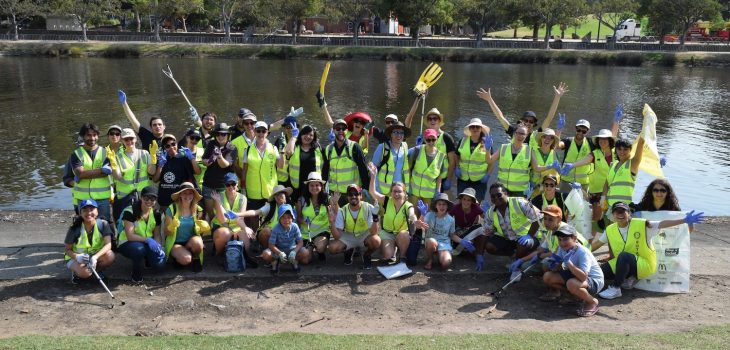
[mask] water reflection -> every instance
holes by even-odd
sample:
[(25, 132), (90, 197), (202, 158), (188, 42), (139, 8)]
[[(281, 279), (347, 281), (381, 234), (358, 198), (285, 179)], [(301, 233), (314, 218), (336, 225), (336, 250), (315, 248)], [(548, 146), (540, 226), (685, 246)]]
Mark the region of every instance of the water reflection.
[[(130, 105), (145, 125), (153, 115), (164, 115), (170, 132), (180, 135), (190, 126), (185, 100), (161, 70), (169, 63), (176, 78), (198, 110), (215, 112), (222, 121), (233, 123), (239, 107), (247, 107), (269, 122), (286, 114), (291, 106), (305, 108), (302, 122), (316, 124), (321, 130), (324, 125), (314, 97), (324, 65), (324, 61), (273, 61), (217, 59), (59, 59), (2, 57), (0, 63), (0, 135), (4, 142), (4, 152), (0, 152), (0, 189), (5, 195), (0, 198), (0, 208), (69, 208), (70, 192), (61, 185), (61, 168), (73, 147), (74, 135), (82, 123), (93, 120), (103, 131), (111, 124), (128, 125), (116, 96), (116, 89), (127, 91)], [(676, 188), (683, 208), (701, 208), (711, 214), (730, 214), (723, 201), (730, 188), (730, 162), (725, 151), (730, 145), (730, 122), (725, 118), (730, 105), (726, 96), (730, 90), (730, 73), (721, 69), (686, 69), (537, 65), (443, 63), (444, 76), (427, 98), (426, 109), (436, 106), (448, 119), (445, 129), (460, 138), (461, 128), (471, 117), (479, 117), (492, 128), (497, 142), (506, 142), (507, 138), (486, 104), (474, 95), (479, 87), (492, 88), (492, 94), (507, 118), (514, 121), (526, 110), (534, 110), (541, 119), (545, 117), (553, 96), (553, 85), (564, 80), (571, 91), (562, 99), (559, 111), (567, 114), (566, 135), (572, 135), (574, 122), (585, 117), (591, 121), (593, 132), (610, 126), (615, 104), (625, 103), (626, 116), (621, 128), (622, 137), (633, 138), (640, 131), (642, 104), (649, 103), (658, 115), (659, 150), (670, 160), (664, 172)], [(411, 89), (427, 62), (336, 61), (332, 65), (326, 90), (327, 102), (334, 118), (356, 110), (368, 111), (379, 124), (387, 113), (394, 113), (404, 118), (413, 101)], [(651, 178), (641, 173), (638, 180), (636, 200)], [(421, 118), (415, 118), (413, 128), (419, 128)]]

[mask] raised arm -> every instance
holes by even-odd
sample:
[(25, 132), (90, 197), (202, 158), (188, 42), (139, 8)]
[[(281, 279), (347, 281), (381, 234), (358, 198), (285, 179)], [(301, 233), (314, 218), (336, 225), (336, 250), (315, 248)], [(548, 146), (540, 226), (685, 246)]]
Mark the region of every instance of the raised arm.
[(484, 90), (482, 87), (476, 93), (478, 97), (487, 102), (489, 105), (493, 113), (499, 122), (506, 131), (510, 125), (499, 108), (496, 103), (493, 99), (491, 95), (491, 89)]
[(639, 138), (634, 156), (631, 160), (631, 166), (630, 170), (633, 175), (637, 175), (639, 167), (642, 160), (644, 149), (645, 140), (644, 139), (640, 134)]
[(412, 124), (413, 118), (417, 112), (419, 103), (420, 103), (424, 95), (420, 95), (415, 98), (415, 99), (408, 113), (404, 122), (404, 125), (409, 128), (410, 128)]
[(325, 121), (330, 128), (333, 126), (334, 122), (329, 112), (326, 103), (322, 108), (323, 114)]
[(122, 90), (118, 90), (118, 96), (119, 100), (122, 105), (125, 114), (134, 131), (138, 133), (141, 125), (129, 106), (126, 99), (126, 93)]
[(560, 100), (563, 95), (569, 91), (566, 84), (561, 81), (557, 87), (553, 86), (555, 94), (548, 113), (542, 125), (542, 129), (549, 128), (551, 122), (554, 117), (558, 107)]
[(370, 161), (367, 166), (369, 173), (370, 173), (369, 190), (370, 195), (380, 204), (384, 204), (385, 195), (381, 194), (376, 188), (375, 183), (377, 175), (377, 169), (375, 165)]

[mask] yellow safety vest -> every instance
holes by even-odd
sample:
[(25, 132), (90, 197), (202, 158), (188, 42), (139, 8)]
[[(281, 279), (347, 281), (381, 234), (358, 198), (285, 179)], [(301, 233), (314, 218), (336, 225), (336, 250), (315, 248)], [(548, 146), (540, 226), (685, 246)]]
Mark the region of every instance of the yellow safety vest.
[[(166, 262), (170, 257), (170, 253), (175, 243), (176, 239), (177, 229), (175, 231), (165, 237), (165, 256)], [(193, 220), (196, 222), (194, 226), (194, 234), (199, 236), (202, 234), (198, 230), (198, 225), (197, 221), (203, 221), (201, 220), (197, 220), (198, 212), (202, 209), (198, 206), (196, 206), (196, 210), (193, 214)], [(177, 207), (178, 203), (173, 202), (170, 207), (174, 217), (179, 221), (179, 211)], [(201, 250), (198, 257), (202, 265), (204, 254), (204, 250)]]
[[(279, 205), (275, 204), (273, 209), (270, 205), (270, 210), (274, 210), (274, 212), (271, 216), (271, 218), (265, 225), (271, 229), (272, 229), (278, 224), (279, 216)], [(268, 213), (266, 216), (269, 217)]]
[[(365, 134), (363, 135), (359, 138), (357, 143), (360, 145), (364, 155), (367, 156), (368, 152), (367, 142), (366, 141), (369, 136), (368, 134), (368, 130), (364, 129)], [(347, 130), (345, 136), (345, 138), (349, 140), (352, 133), (351, 131)]]
[(342, 215), (344, 219), (344, 232), (352, 234), (357, 237), (369, 231), (369, 227), (367, 221), (367, 216), (372, 214), (373, 206), (366, 202), (360, 202), (361, 207), (356, 218), (352, 217), (349, 203), (340, 209)]
[[(594, 164), (594, 171), (590, 174), (589, 179), (589, 188), (591, 193), (601, 193), (603, 189), (606, 182), (610, 165), (607, 161), (603, 152), (600, 148), (593, 150)], [(614, 154), (613, 158), (614, 160), (616, 156)], [(613, 155), (613, 148), (611, 152)]]
[[(589, 174), (593, 172), (593, 164), (588, 164), (582, 166), (576, 167), (567, 174), (563, 175), (564, 181), (581, 183), (585, 190), (589, 183)], [(565, 155), (564, 163), (573, 163), (583, 158), (591, 152), (591, 148), (588, 139), (584, 139), (579, 150), (574, 139), (572, 139), (569, 147)]]
[[(196, 149), (195, 158), (196, 162), (198, 165), (200, 169), (200, 174), (194, 175), (194, 177), (199, 186), (202, 188), (203, 179), (207, 168), (207, 166), (203, 160), (204, 148), (203, 148), (199, 146)], [(239, 151), (237, 152), (241, 152), (243, 151)], [(239, 159), (241, 158), (240, 156)]]
[(434, 198), (436, 191), (438, 178), (444, 178), (447, 174), (443, 170), (448, 161), (445, 154), (437, 149), (434, 158), (429, 165), (425, 147), (421, 147), (416, 150), (418, 150), (418, 155), (415, 161), (410, 182), (410, 189), (411, 195), (419, 198), (428, 199)]
[[(302, 208), (302, 213), (305, 223), (300, 227), (303, 239), (309, 239), (322, 233), (329, 231), (330, 223), (326, 203), (320, 203), (318, 212), (315, 212), (314, 206), (311, 203), (307, 204), (306, 201)], [(308, 218), (309, 224), (305, 224)]]
[[(380, 193), (386, 195), (390, 194), (390, 188), (392, 184), (396, 167), (392, 151), (389, 143), (385, 143), (383, 146), (381, 162), (378, 172), (378, 181)], [(410, 183), (410, 165), (407, 158), (408, 148), (406, 142), (402, 142), (399, 149), (401, 155), (400, 159), (403, 159), (402, 174), (403, 183), (407, 184)], [(388, 155), (387, 160), (383, 165), (383, 157), (384, 159), (387, 151)]]
[[(239, 213), (242, 205), (243, 197), (240, 193), (236, 193), (232, 206), (230, 202), (229, 204), (228, 198), (225, 192), (220, 192), (221, 202), (223, 208), (226, 212), (230, 210), (234, 212)], [(241, 227), (238, 226), (236, 219), (226, 219), (226, 223), (222, 224), (220, 222), (217, 218), (215, 215), (211, 223), (215, 225), (228, 227), (232, 232), (237, 232), (241, 231)]]
[(513, 192), (521, 192), (527, 189), (529, 183), (532, 152), (531, 148), (523, 144), (519, 152), (514, 159), (512, 158), (511, 143), (507, 143), (500, 146), (500, 153), (498, 175), (498, 180), (505, 185), (508, 191)]
[(346, 139), (344, 147), (341, 153), (338, 156), (334, 149), (334, 143), (327, 146), (326, 150), (328, 161), (330, 166), (329, 171), (329, 180), (330, 190), (335, 192), (346, 193), (347, 187), (352, 184), (362, 185), (360, 180), (357, 166), (352, 158), (352, 154), (355, 143)]
[(246, 149), (248, 149), (250, 145), (254, 143), (254, 141), (249, 142), (245, 137), (245, 132), (231, 141), (230, 142), (235, 146), (237, 150), (238, 160), (237, 160), (239, 167), (243, 168), (243, 156), (245, 153)]
[[(92, 235), (92, 240), (93, 241), (89, 242), (88, 235), (85, 231), (83, 223), (79, 229), (80, 233), (78, 240), (73, 244), (72, 249), (75, 253), (81, 254), (85, 253), (91, 255), (96, 253), (102, 249), (105, 243), (103, 237), (99, 231), (99, 227), (102, 223), (101, 219), (97, 219), (94, 225)], [(67, 261), (71, 259), (66, 253), (63, 258)]]
[(247, 156), (246, 187), (247, 197), (254, 200), (267, 199), (272, 195), (273, 189), (277, 184), (276, 165), (278, 152), (275, 146), (267, 141), (263, 158), (261, 156), (255, 144), (248, 148)]
[[(293, 153), (290, 158), (288, 163), (289, 175), (291, 178), (291, 184), (293, 188), (298, 189), (300, 182), (300, 165), (301, 161), (300, 158), (301, 148), (300, 146), (296, 146)], [(323, 161), (323, 157), (321, 149), (318, 147), (313, 147), (315, 156), (315, 171), (321, 174)]]
[(615, 203), (621, 201), (627, 204), (631, 202), (635, 183), (635, 176), (632, 174), (630, 169), (631, 161), (629, 160), (620, 165), (618, 161), (613, 162), (608, 172), (607, 178), (608, 190), (606, 198), (610, 208)]
[[(97, 200), (106, 199), (110, 199), (111, 195), (111, 183), (109, 175), (91, 179), (82, 179), (73, 187), (73, 196), (76, 200), (93, 199)], [(88, 153), (83, 147), (79, 147), (74, 151), (79, 160), (81, 160), (85, 171), (101, 168), (107, 155), (105, 147), (98, 147), (93, 162)]]
[[(119, 197), (122, 198), (135, 190), (140, 191), (145, 187), (152, 184), (148, 175), (148, 169), (150, 158), (148, 151), (140, 150), (135, 150), (140, 161), (134, 161), (123, 151), (118, 154), (118, 160), (122, 179), (115, 180), (116, 187), (116, 191)], [(135, 178), (137, 178), (137, 184), (135, 188)], [(137, 164), (139, 164), (139, 169), (137, 168)]]
[(444, 137), (444, 133), (441, 129), (437, 130), (437, 131), (439, 135), (436, 141), (436, 143), (435, 145), (438, 150), (447, 155), (445, 143), (443, 139)]
[[(555, 235), (553, 231), (547, 231), (545, 238), (548, 242), (548, 247), (549, 251), (555, 254), (558, 250), (559, 246), (559, 240), (557, 235)], [(590, 241), (585, 238), (580, 232), (577, 232), (577, 242), (585, 247), (590, 249)]]
[[(539, 148), (535, 152), (537, 164), (540, 166), (549, 166), (557, 159), (554, 150), (551, 150), (545, 158)], [(550, 174), (555, 176), (558, 181), (560, 180), (560, 174), (554, 169), (549, 169), (539, 172), (532, 172), (532, 182), (538, 184), (542, 183), (543, 176)]]
[(636, 256), (637, 260), (637, 279), (644, 279), (656, 273), (657, 265), (656, 252), (651, 240), (647, 245), (646, 232), (646, 219), (632, 218), (629, 223), (628, 232), (626, 241), (624, 241), (616, 223), (609, 225), (606, 229), (606, 233), (608, 240), (609, 248), (612, 254), (612, 259), (608, 262), (614, 274), (616, 271), (616, 264), (618, 257), (621, 252), (626, 252)]
[(461, 175), (458, 179), (465, 181), (480, 181), (487, 172), (488, 165), (486, 161), (486, 150), (481, 142), (476, 147), (472, 153), (470, 145), (471, 141), (470, 138), (463, 138), (458, 149), (459, 159), (459, 166), (461, 170)]
[[(509, 197), (508, 200), (510, 224), (513, 231), (520, 237), (528, 234), (532, 223), (526, 216), (519, 203), (519, 197)], [(503, 231), (499, 222), (498, 214), (495, 206), (490, 207), (488, 215), (490, 215), (497, 235), (507, 238)], [(539, 240), (540, 233), (535, 235)]]
[(404, 231), (408, 231), (408, 211), (412, 206), (411, 202), (405, 201), (397, 211), (396, 210), (394, 202), (391, 198), (386, 197), (387, 202), (383, 217), (382, 227), (384, 231), (394, 234)]
[[(154, 217), (154, 211), (151, 207), (148, 212), (148, 216), (147, 221), (143, 221), (141, 217), (134, 221), (134, 232), (138, 235), (145, 238), (154, 238), (154, 231), (157, 226), (159, 226)], [(122, 229), (119, 234), (119, 238), (118, 243), (120, 245), (128, 241), (127, 237), (126, 230), (124, 230), (124, 225), (122, 225)], [(129, 206), (122, 211), (131, 213), (133, 211), (131, 206)]]

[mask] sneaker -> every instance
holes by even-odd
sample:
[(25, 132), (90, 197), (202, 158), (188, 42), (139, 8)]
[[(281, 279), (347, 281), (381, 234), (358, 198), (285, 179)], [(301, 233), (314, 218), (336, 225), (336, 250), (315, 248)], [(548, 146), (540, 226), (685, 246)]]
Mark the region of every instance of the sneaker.
[(601, 298), (608, 299), (614, 299), (622, 296), (621, 289), (622, 288), (614, 286), (610, 286), (598, 294)]
[(514, 280), (514, 282), (518, 282), (521, 281), (522, 275), (523, 274), (519, 271), (514, 271), (511, 273), (510, 280), (510, 281)]
[(271, 266), (271, 273), (275, 275), (279, 273), (279, 266), (280, 264), (279, 259), (276, 259), (272, 261)]
[(131, 277), (132, 281), (136, 283), (140, 283), (143, 281), (142, 274), (141, 272), (133, 272)]
[(355, 250), (353, 249), (349, 249), (344, 252), (344, 265), (351, 265), (352, 263), (353, 258)]
[(629, 290), (633, 289), (636, 284), (639, 281), (633, 276), (629, 276), (631, 277), (626, 278), (621, 285), (621, 288), (624, 289)]
[(192, 271), (196, 273), (198, 273), (202, 271), (203, 267), (201, 262), (200, 259), (193, 259), (192, 262)]
[(362, 255), (363, 261), (363, 269), (368, 270), (372, 269), (372, 259), (370, 255), (366, 255), (364, 254)]

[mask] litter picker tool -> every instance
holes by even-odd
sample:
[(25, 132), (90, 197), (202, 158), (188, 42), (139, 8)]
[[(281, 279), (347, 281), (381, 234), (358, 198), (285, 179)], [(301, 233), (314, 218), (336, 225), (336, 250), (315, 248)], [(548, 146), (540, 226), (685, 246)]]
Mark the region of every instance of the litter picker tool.
[[(87, 268), (89, 269), (99, 282), (106, 292), (110, 295), (113, 300), (116, 300), (115, 296), (112, 293), (106, 285), (94, 267), (93, 267), (89, 264), (87, 264)], [(114, 303), (113, 303), (109, 305), (109, 309), (113, 309), (114, 307)], [(121, 305), (126, 305), (125, 301), (121, 301)]]
[(170, 67), (168, 64), (166, 68), (167, 69), (163, 68), (162, 70), (165, 75), (172, 80), (190, 107), (194, 107), (193, 106), (180, 86), (174, 77)]
[(316, 94), (316, 96), (318, 103), (321, 109), (325, 104), (325, 100), (324, 96), (325, 92), (325, 87), (331, 65), (331, 64), (330, 60), (326, 64), (325, 68), (321, 77), (319, 88)]
[(511, 279), (503, 286), (497, 290), (487, 293), (491, 296), (494, 296), (495, 302), (492, 306), (487, 309), (487, 315), (495, 310), (503, 293), (507, 287), (519, 280), (522, 276), (522, 275), (538, 264), (535, 263), (520, 271), (520, 274)]
[(427, 67), (422, 73), (413, 89), (414, 93), (418, 96), (423, 95), (422, 100), (421, 112), (420, 135), (423, 131), (423, 122), (425, 110), (425, 102), (427, 90), (432, 86), (440, 79), (443, 74), (441, 67), (437, 64), (432, 62)]

